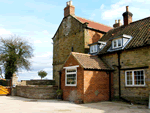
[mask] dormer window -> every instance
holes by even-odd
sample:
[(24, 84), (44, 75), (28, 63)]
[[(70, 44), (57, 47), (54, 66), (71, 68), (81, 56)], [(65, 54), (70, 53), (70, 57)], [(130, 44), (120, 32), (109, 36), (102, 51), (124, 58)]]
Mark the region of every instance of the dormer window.
[(132, 37), (132, 36), (124, 34), (122, 35), (121, 35), (117, 37), (111, 38), (112, 39), (108, 40), (112, 42), (111, 47), (107, 50), (108, 52), (120, 50), (124, 49), (129, 42), (131, 41)]
[(91, 45), (90, 48), (90, 53), (94, 53), (97, 52), (97, 44), (93, 45)]
[(112, 41), (112, 48), (117, 48), (122, 47), (122, 38), (118, 38), (120, 39), (116, 39)]

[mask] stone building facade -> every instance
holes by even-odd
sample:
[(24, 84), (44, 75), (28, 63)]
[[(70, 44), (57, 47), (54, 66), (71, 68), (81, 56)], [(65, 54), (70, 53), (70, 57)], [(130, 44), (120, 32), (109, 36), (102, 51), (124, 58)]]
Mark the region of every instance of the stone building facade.
[(56, 85), (59, 85), (59, 72), (61, 68), (66, 60), (70, 53), (70, 52), (75, 51), (73, 52), (87, 53), (89, 52), (89, 48), (88, 44), (96, 42), (109, 30), (112, 29), (111, 27), (98, 23), (76, 16), (75, 15), (75, 8), (72, 4), (72, 1), (68, 1), (70, 2), (67, 2), (67, 5), (64, 10), (64, 17), (62, 21), (53, 38), (53, 78), (56, 82)]
[[(88, 88), (90, 89), (92, 93), (86, 93), (89, 95), (83, 94), (85, 97), (88, 96), (89, 101), (82, 97), (83, 102), (89, 102), (94, 101), (94, 99), (96, 99), (100, 101), (97, 97), (103, 94), (103, 89), (100, 88), (100, 86), (103, 87), (103, 84), (98, 84), (104, 82), (104, 84), (111, 84), (113, 88), (108, 87), (110, 88), (108, 89), (113, 89), (113, 93), (113, 97), (116, 98), (122, 99), (129, 102), (137, 103), (148, 104), (148, 99), (150, 88), (150, 56), (149, 58), (150, 52), (150, 17), (145, 18), (134, 22), (132, 22), (132, 14), (133, 13), (129, 12), (128, 6), (126, 6), (126, 11), (127, 12), (123, 13), (124, 24), (122, 26), (119, 22), (121, 21), (115, 22), (115, 24), (114, 29), (109, 30), (106, 34), (105, 34), (95, 43), (89, 44), (90, 48), (90, 52), (89, 52), (92, 56), (91, 55), (89, 59), (83, 58), (83, 59), (79, 61), (84, 65), (82, 68), (84, 69), (81, 71), (85, 73), (83, 74), (79, 73), (75, 76), (79, 76), (81, 80), (83, 79), (83, 81), (81, 82), (79, 82), (77, 78), (77, 86), (67, 86), (67, 84), (64, 88), (64, 83), (65, 83), (70, 80), (69, 79), (73, 80), (76, 78), (70, 78), (72, 77), (68, 76), (69, 71), (63, 71), (62, 75), (63, 79), (61, 84), (62, 88), (62, 90), (64, 90), (64, 94), (63, 96), (65, 100), (70, 94), (68, 93), (72, 90), (76, 90), (79, 85), (81, 89), (83, 85), (79, 84), (83, 82), (84, 85), (83, 91)], [(101, 68), (99, 69), (97, 68), (103, 64), (104, 62), (108, 67), (112, 69), (113, 80), (112, 84), (107, 81), (104, 81), (104, 75), (110, 73), (110, 70), (105, 69)], [(95, 88), (99, 88), (101, 92), (97, 96), (92, 99), (90, 98), (93, 96)], [(65, 64), (64, 69), (70, 69), (73, 68), (69, 65), (66, 65)], [(88, 70), (92, 70), (92, 66), (96, 70), (92, 72), (88, 71)], [(80, 67), (76, 67), (77, 71), (81, 72)], [(97, 60), (93, 61), (96, 56), (101, 60)], [(75, 82), (69, 83), (72, 85), (76, 85)], [(75, 59), (80, 59), (83, 57), (79, 56)], [(112, 93), (109, 91), (109, 95), (112, 95)], [(103, 70), (104, 74), (98, 71), (102, 71)], [(97, 77), (97, 80), (92, 78)], [(94, 86), (91, 89), (90, 88), (90, 86)], [(110, 76), (107, 77), (111, 80)], [(93, 82), (92, 83), (89, 81), (93, 80)], [(75, 64), (71, 66), (74, 66), (78, 64)], [(84, 75), (84, 77), (82, 78), (81, 76)], [(106, 96), (108, 93), (105, 92)], [(67, 92), (66, 94), (65, 92), (66, 90)], [(88, 53), (87, 56), (89, 55)]]

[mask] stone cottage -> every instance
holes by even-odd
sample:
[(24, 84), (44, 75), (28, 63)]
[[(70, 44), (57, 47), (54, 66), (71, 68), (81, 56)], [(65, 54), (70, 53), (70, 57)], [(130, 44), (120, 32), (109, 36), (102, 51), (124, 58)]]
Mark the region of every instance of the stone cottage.
[[(88, 102), (106, 100), (110, 99), (111, 97), (115, 98), (119, 98), (131, 102), (144, 103), (148, 102), (148, 96), (150, 89), (150, 30), (150, 17), (145, 18), (134, 22), (132, 22), (132, 18), (133, 14), (129, 10), (127, 5), (126, 7), (126, 12), (123, 13), (124, 24), (122, 26), (119, 22), (114, 24), (114, 28), (110, 30), (105, 34), (96, 42), (89, 44), (90, 48), (90, 54), (92, 55), (77, 53), (73, 53), (69, 56), (64, 65), (61, 76), (61, 87), (63, 91), (63, 99), (68, 100), (72, 93), (76, 91), (80, 98), (76, 99), (81, 99), (85, 102)], [(103, 94), (103, 90), (105, 86), (108, 90)], [(111, 77), (113, 77), (113, 81), (111, 83)], [(108, 89), (108, 85), (113, 85), (110, 87)], [(88, 92), (88, 96), (86, 95), (86, 91)], [(109, 96), (109, 98), (105, 98)], [(99, 69), (97, 68), (102, 67)], [(94, 98), (91, 97), (94, 96)], [(87, 56), (85, 57), (82, 56)], [(86, 68), (87, 65), (87, 70)], [(113, 90), (113, 95), (112, 93)]]
[(67, 2), (66, 6), (64, 9), (64, 17), (57, 30), (53, 38), (53, 78), (56, 82), (56, 85), (60, 86), (59, 85), (59, 72), (64, 63), (72, 50), (74, 52), (87, 53), (89, 52), (89, 48), (88, 44), (90, 44), (96, 42), (107, 32), (111, 29), (113, 29), (110, 27), (93, 21), (82, 18), (75, 15), (75, 8), (72, 4), (72, 1), (68, 1), (70, 2)]

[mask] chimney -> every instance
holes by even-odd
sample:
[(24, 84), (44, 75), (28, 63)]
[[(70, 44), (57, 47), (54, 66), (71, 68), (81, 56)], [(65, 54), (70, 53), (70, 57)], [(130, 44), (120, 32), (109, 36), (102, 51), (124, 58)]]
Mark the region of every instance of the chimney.
[(129, 6), (126, 6), (126, 12), (123, 13), (122, 16), (123, 14), (124, 26), (125, 26), (131, 23), (132, 22), (132, 18), (133, 14), (130, 12), (129, 11)]
[(115, 24), (113, 26), (114, 28), (119, 27), (122, 25), (120, 21), (120, 18), (117, 23), (117, 20), (115, 20)]
[(69, 15), (75, 15), (75, 8), (72, 4), (72, 0), (71, 0), (66, 3), (66, 7), (64, 9), (64, 17), (67, 17)]

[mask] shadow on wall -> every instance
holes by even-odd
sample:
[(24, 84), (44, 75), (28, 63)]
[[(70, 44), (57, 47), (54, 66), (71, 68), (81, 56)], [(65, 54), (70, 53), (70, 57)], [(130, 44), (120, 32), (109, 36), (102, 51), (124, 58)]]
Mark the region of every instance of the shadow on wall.
[(101, 37), (96, 31), (95, 34), (94, 34), (92, 39), (92, 43), (97, 42)]

